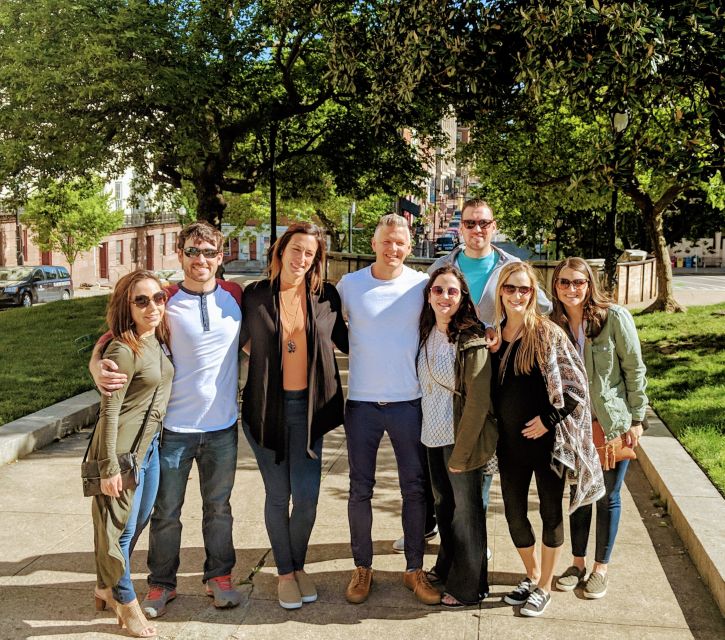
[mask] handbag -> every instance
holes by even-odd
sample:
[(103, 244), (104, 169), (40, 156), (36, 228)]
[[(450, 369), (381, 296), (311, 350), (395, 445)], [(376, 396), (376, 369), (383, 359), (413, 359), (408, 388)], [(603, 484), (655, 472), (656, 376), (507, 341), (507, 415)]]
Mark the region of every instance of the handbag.
[[(131, 451), (123, 453), (117, 455), (122, 483), (122, 490), (135, 489), (138, 485), (139, 476), (138, 449), (154, 404), (159, 387), (157, 387), (145, 415), (141, 426), (134, 440)], [(100, 469), (99, 462), (95, 460), (87, 461), (87, 457), (92, 443), (92, 439), (99, 421), (97, 420), (93, 430), (89, 437), (89, 442), (81, 464), (81, 475), (84, 497), (102, 495)]]
[(600, 423), (594, 419), (592, 426), (592, 433), (594, 444), (598, 453), (603, 471), (607, 471), (613, 469), (616, 465), (616, 463), (625, 460), (632, 460), (637, 458), (635, 451), (624, 443), (622, 436), (618, 436), (610, 441), (606, 441), (605, 433)]

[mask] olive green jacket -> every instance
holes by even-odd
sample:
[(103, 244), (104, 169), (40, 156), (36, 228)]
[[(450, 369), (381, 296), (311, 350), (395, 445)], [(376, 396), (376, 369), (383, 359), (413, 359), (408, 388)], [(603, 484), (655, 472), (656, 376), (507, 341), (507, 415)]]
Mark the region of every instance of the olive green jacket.
[(645, 391), (647, 383), (645, 376), (646, 368), (642, 358), (640, 344), (635, 324), (628, 310), (618, 305), (612, 305), (608, 311), (608, 316), (600, 334), (594, 338), (586, 340), (584, 348), (584, 359), (589, 385), (593, 413), (600, 423), (608, 441), (628, 431), (633, 421), (640, 421), (644, 420), (648, 399)]
[(450, 467), (464, 471), (468, 471), (484, 466), (495, 453), (498, 437), (497, 425), (491, 411), (491, 363), (485, 341), (481, 334), (472, 332), (460, 335), (457, 341), (455, 371), (456, 387), (453, 399), (454, 425), (454, 446), (449, 462)]

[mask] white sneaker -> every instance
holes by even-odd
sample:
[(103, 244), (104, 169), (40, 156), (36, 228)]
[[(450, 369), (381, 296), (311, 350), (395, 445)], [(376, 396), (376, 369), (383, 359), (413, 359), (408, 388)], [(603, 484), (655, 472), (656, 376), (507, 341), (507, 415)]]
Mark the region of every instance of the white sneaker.
[(492, 552), (490, 548), (488, 546), (487, 548), (487, 560), (489, 560), (490, 561), (492, 557)]
[[(402, 536), (394, 542), (392, 546), (392, 550), (397, 553), (404, 553), (405, 549), (404, 544), (404, 536)], [(429, 541), (436, 537), (438, 533), (438, 528), (436, 524), (433, 529), (429, 531), (424, 534), (424, 540)]]

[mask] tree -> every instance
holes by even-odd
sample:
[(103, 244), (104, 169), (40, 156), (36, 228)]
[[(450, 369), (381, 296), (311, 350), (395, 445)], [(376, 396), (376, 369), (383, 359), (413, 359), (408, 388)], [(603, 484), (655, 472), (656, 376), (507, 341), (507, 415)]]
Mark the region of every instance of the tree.
[(122, 211), (111, 211), (109, 206), (110, 194), (105, 193), (102, 180), (77, 180), (67, 183), (52, 183), (39, 191), (28, 200), (21, 217), (22, 221), (31, 229), (36, 243), (42, 251), (59, 251), (64, 255), (70, 266), (72, 275), (73, 266), (78, 254), (93, 249), (103, 238), (123, 225), (124, 215)]
[(380, 113), (385, 114), (391, 101), (399, 108), (426, 92), (437, 97), (443, 105), (451, 104), (466, 121), (496, 112), (500, 123), (516, 117), (525, 98), (564, 102), (586, 122), (606, 121), (600, 145), (590, 148), (589, 160), (569, 180), (574, 189), (588, 179), (601, 180), (630, 199), (642, 214), (656, 259), (659, 293), (651, 309), (677, 310), (663, 228), (664, 216), (687, 189), (702, 184), (723, 167), (725, 155), (724, 107), (722, 99), (723, 21), (719, 4), (698, 0), (617, 2), (608, 0), (564, 0), (556, 3), (537, 0), (495, 0), (485, 3), (462, 0), (376, 2), (378, 21), (370, 20), (369, 30), (380, 33), (377, 56), (381, 63), (370, 68)]
[[(139, 179), (179, 188), (185, 183), (193, 184), (199, 217), (220, 225), (228, 194), (250, 193), (266, 182), (275, 192), (277, 176), (291, 162), (305, 156), (326, 165), (342, 193), (346, 191), (352, 165), (373, 167), (387, 152), (404, 161), (416, 158), (399, 137), (400, 122), (387, 120), (374, 127), (367, 111), (368, 93), (364, 85), (354, 90), (334, 82), (329, 70), (330, 43), (362, 19), (353, 0), (204, 0), (168, 0), (160, 3), (143, 0), (78, 0), (70, 4), (61, 0), (4, 0), (0, 7), (0, 183), (9, 186), (95, 171), (117, 175), (131, 165)], [(139, 184), (137, 190), (147, 192), (150, 184)]]

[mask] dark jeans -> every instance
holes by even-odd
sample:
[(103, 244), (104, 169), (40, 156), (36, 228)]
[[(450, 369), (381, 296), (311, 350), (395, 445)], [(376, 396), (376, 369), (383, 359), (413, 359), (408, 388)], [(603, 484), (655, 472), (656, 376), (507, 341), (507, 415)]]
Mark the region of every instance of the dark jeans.
[(453, 445), (426, 449), (435, 500), (435, 506), (440, 538), (440, 545), (435, 567), (436, 573), (445, 584), (447, 592), (461, 602), (469, 604), (477, 603), (488, 594), (487, 567), (487, 537), (485, 513), (482, 500), (483, 474), (481, 469), (455, 474), (448, 471), (448, 463), (453, 449)]
[[(609, 563), (617, 534), (621, 512), (621, 497), (620, 493), (629, 464), (628, 460), (618, 462), (614, 469), (603, 472), (606, 493), (596, 504), (596, 546), (595, 561), (604, 564)], [(575, 557), (586, 557), (587, 547), (592, 517), (592, 505), (590, 504), (578, 508), (570, 517), (570, 532), (572, 544), (572, 552)]]
[(128, 604), (137, 598), (130, 575), (130, 557), (137, 541), (147, 524), (156, 498), (159, 482), (159, 438), (158, 433), (152, 440), (139, 469), (139, 480), (134, 495), (128, 522), (119, 540), (120, 546), (125, 562), (125, 572), (117, 584), (113, 588), (113, 595), (115, 600), (123, 604)]
[(232, 518), (230, 498), (235, 478), (237, 455), (238, 431), (236, 424), (226, 429), (203, 433), (180, 433), (164, 430), (160, 450), (160, 480), (156, 503), (151, 520), (148, 562), (149, 570), (148, 583), (174, 589), (176, 585), (181, 539), (181, 513), (192, 463), (196, 459), (203, 505), (202, 531), (206, 555), (203, 578), (204, 582), (215, 577), (229, 575), (235, 563), (235, 552), (232, 540)]
[[(307, 390), (297, 391), (284, 391), (284, 413), (287, 432), (287, 457), (279, 464), (275, 464), (275, 452), (260, 446), (250, 434), (248, 426), (244, 424), (244, 432), (255, 455), (265, 486), (265, 522), (279, 575), (303, 570), (310, 537), (315, 520), (320, 489), (321, 472), (322, 438), (317, 439), (312, 448), (318, 459), (307, 458)], [(293, 502), (290, 514), (290, 498)]]
[[(431, 485), (430, 470), (426, 464), (425, 475), (426, 514), (425, 527), (425, 533), (431, 532), (436, 525), (436, 520), (434, 498)], [(493, 474), (483, 474), (482, 493), (482, 499), (484, 514), (486, 514), (490, 498), (490, 489), (493, 479)]]
[(377, 454), (383, 434), (387, 431), (391, 441), (396, 459), (403, 503), (402, 510), (402, 520), (405, 545), (406, 568), (410, 570), (419, 569), (423, 567), (425, 514), (425, 464), (423, 446), (420, 441), (422, 417), (420, 399), (410, 401), (382, 403), (348, 400), (345, 409), (345, 429), (347, 441), (350, 481), (348, 511), (353, 559), (356, 566), (372, 567), (373, 548), (371, 532), (372, 526), (372, 511), (371, 502), (374, 489)]
[(535, 475), (539, 504), (539, 511), (543, 522), (542, 543), (549, 547), (560, 547), (563, 543), (564, 537), (563, 514), (563, 497), (565, 478), (559, 478), (549, 465), (549, 461), (543, 458), (528, 464), (520, 464), (502, 461), (499, 457), (501, 487), (506, 519), (514, 545), (518, 548), (527, 548), (533, 546), (536, 540), (531, 524), (527, 516), (528, 506), (528, 495), (532, 474)]

